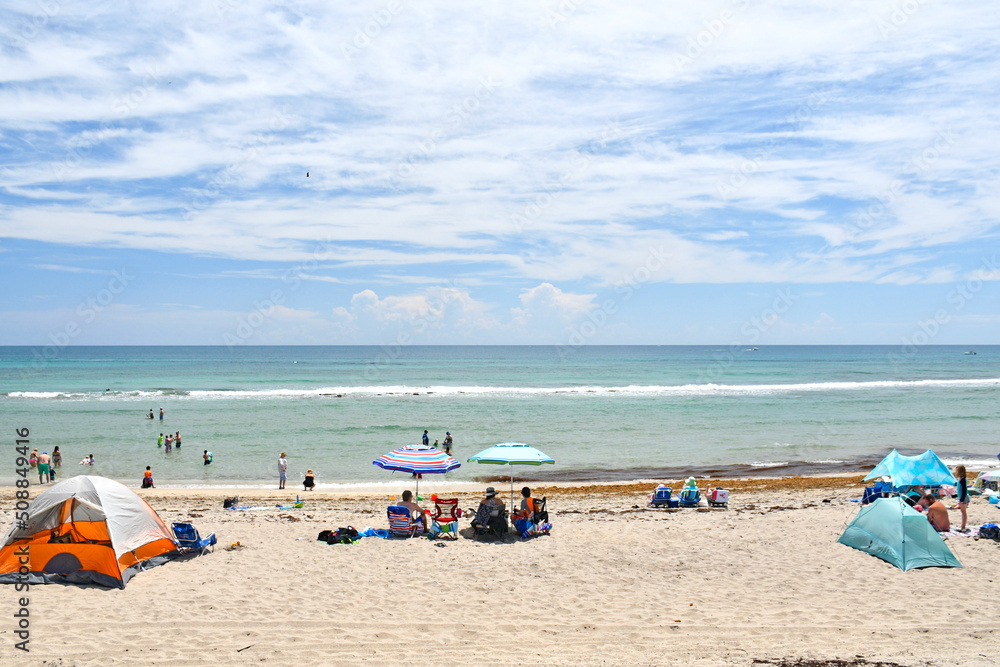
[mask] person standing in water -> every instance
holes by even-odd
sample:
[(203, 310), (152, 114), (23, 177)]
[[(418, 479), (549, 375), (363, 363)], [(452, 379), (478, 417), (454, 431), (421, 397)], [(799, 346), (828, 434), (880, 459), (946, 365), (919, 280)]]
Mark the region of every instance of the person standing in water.
[(430, 445), (429, 444), (429, 438), (428, 431), (424, 430), (422, 437), (422, 444), (426, 446)]
[(164, 418), (164, 411), (162, 407), (161, 407), (159, 411), (159, 418), (161, 422)]
[(181, 437), (179, 432), (178, 430), (175, 434), (174, 442), (176, 447), (179, 449), (181, 446)]
[(162, 447), (162, 446), (164, 442), (164, 437), (162, 432), (161, 432), (158, 439), (158, 447)]
[(54, 449), (52, 456), (52, 467), (61, 467), (62, 461), (62, 456), (58, 445)]
[(204, 460), (204, 465), (208, 465), (212, 463), (212, 455), (208, 450), (204, 450), (203, 458)]
[(450, 432), (446, 432), (446, 435), (443, 442), (444, 448), (445, 453), (450, 456), (452, 452), (453, 439)]
[[(38, 471), (40, 483), (49, 483), (50, 479), (49, 472), (49, 466), (50, 458), (47, 452), (43, 451), (38, 458)], [(44, 475), (44, 482), (42, 481)]]

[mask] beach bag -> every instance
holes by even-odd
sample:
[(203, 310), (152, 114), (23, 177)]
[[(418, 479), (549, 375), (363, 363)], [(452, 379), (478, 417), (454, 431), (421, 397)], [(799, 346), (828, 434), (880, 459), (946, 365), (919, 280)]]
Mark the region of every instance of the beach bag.
[(225, 510), (226, 509), (238, 506), (239, 501), (239, 497), (233, 497), (231, 498), (225, 498), (223, 506)]
[(326, 530), (319, 533), (318, 540), (324, 541), (328, 544), (349, 544), (358, 539), (359, 535), (357, 530), (350, 526), (339, 528), (335, 531)]
[(979, 537), (985, 539), (1000, 540), (1000, 527), (993, 523), (982, 524), (979, 530)]

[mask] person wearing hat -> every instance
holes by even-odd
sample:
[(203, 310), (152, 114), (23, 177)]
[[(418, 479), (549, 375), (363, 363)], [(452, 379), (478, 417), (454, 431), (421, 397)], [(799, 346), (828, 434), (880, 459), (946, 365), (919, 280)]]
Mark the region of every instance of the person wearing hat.
[(309, 469), (306, 474), (303, 484), (304, 484), (304, 490), (309, 491), (313, 490), (315, 485), (313, 469)]
[(288, 463), (286, 457), (286, 452), (281, 452), (278, 463), (279, 481), (279, 490), (284, 489), (287, 477), (287, 471)]
[(443, 442), (444, 448), (445, 453), (450, 456), (452, 452), (453, 439), (450, 432), (446, 432), (446, 435)]
[(487, 487), (484, 499), (480, 503), (471, 525), (476, 532), (490, 531), (502, 536), (506, 533), (507, 525), (505, 513), (505, 505), (503, 501), (498, 495), (494, 487)]

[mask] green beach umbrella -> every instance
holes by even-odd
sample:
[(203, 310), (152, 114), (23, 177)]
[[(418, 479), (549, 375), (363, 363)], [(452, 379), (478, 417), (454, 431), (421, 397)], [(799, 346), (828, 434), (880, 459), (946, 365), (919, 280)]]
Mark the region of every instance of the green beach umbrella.
[(482, 464), (504, 465), (511, 466), (511, 479), (510, 483), (511, 493), (511, 506), (513, 506), (513, 465), (531, 465), (554, 464), (555, 461), (536, 448), (523, 443), (506, 442), (498, 444), (488, 448), (469, 458), (467, 462), (476, 462)]

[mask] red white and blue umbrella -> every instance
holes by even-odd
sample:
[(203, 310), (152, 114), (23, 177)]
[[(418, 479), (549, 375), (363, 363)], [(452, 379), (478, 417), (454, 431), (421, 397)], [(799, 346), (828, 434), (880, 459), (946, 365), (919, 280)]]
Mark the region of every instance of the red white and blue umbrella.
[[(462, 466), (459, 462), (444, 452), (432, 447), (424, 445), (408, 445), (392, 451), (374, 460), (373, 464), (384, 469), (409, 473), (418, 475), (427, 474), (443, 474)], [(417, 495), (419, 495), (419, 476), (417, 482)]]

